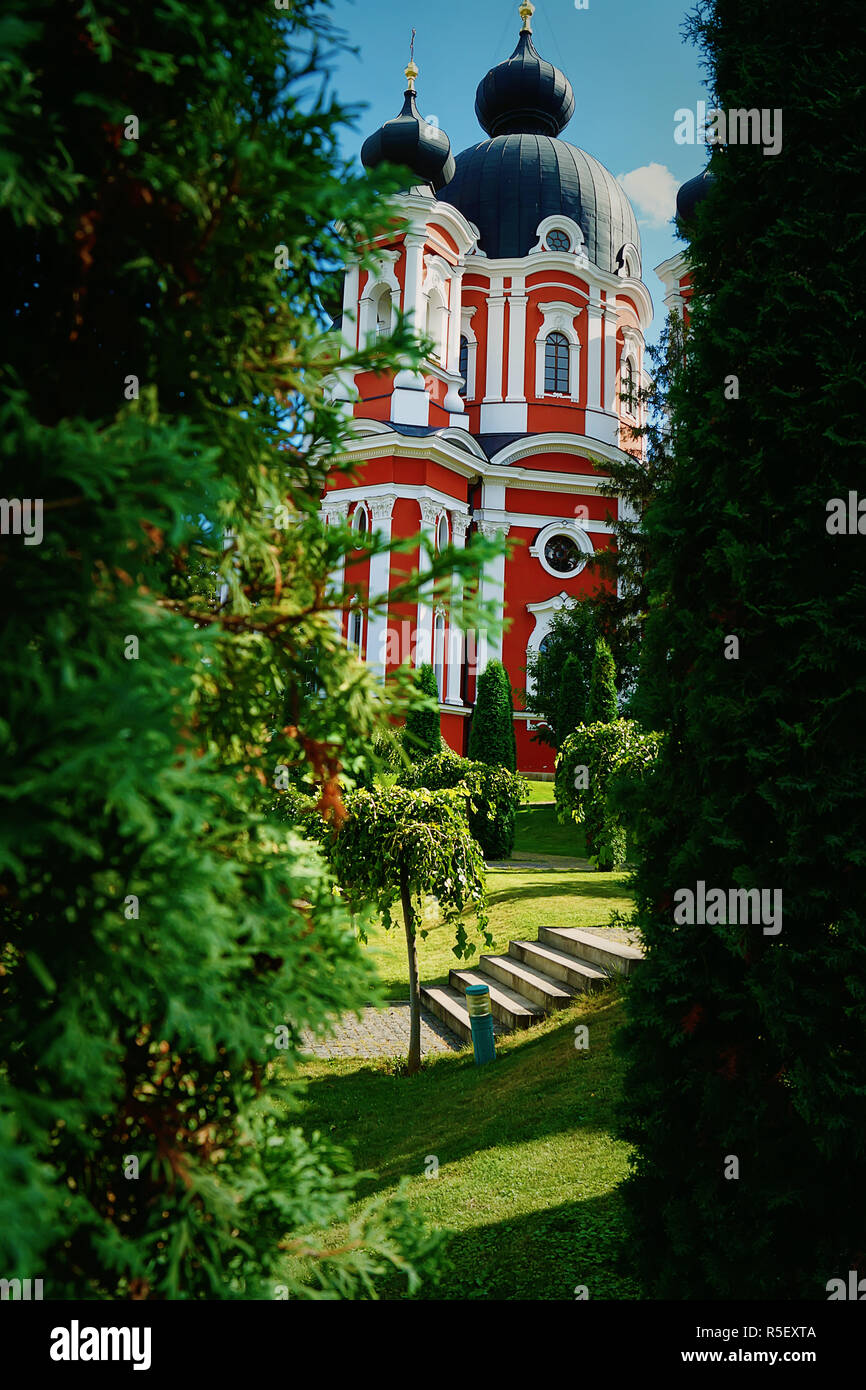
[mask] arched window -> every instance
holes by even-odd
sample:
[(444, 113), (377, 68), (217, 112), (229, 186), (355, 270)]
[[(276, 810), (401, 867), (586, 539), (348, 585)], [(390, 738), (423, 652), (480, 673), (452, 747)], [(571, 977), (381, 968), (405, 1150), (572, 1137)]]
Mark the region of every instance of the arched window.
[(469, 344), (467, 336), (461, 335), (460, 339), (459, 362), (459, 373), (462, 379), (462, 385), (459, 390), (459, 394), (464, 397), (467, 393), (468, 369)]
[(442, 512), (437, 525), (437, 548), (440, 552), (446, 549), (449, 543), (449, 529), (447, 513)]
[(436, 615), (434, 629), (434, 669), (440, 703), (444, 697), (443, 687), (444, 675), (445, 617), (444, 613), (440, 611)]
[(443, 291), (440, 285), (434, 285), (429, 292), (428, 299), (426, 322), (426, 336), (434, 341), (431, 356), (438, 361), (444, 360), (444, 344), (446, 305)]
[(553, 332), (548, 335), (545, 344), (545, 392), (565, 394), (569, 393), (569, 341), (563, 333)]
[(362, 547), (363, 541), (369, 531), (369, 517), (366, 507), (363, 503), (359, 503), (355, 509), (352, 519), (352, 528), (357, 538), (355, 548), (359, 549)]
[(390, 333), (391, 325), (391, 301), (389, 293), (382, 293), (378, 299), (376, 309), (376, 336), (379, 340)]
[(350, 610), (348, 629), (348, 645), (360, 657), (362, 652), (363, 630), (363, 615), (359, 607), (355, 606)]
[(622, 385), (622, 397), (624, 408), (628, 414), (634, 416), (636, 412), (636, 394), (634, 366), (631, 359), (627, 358), (624, 367)]

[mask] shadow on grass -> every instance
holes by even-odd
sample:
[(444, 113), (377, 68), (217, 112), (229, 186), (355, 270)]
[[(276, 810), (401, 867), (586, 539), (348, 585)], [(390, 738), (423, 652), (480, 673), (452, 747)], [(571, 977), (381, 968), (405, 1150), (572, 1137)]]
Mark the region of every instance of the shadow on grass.
[[(627, 1236), (622, 1199), (617, 1191), (586, 1199), (571, 1201), (511, 1219), (445, 1235), (442, 1267), (435, 1283), (427, 1283), (411, 1297), (413, 1301), (461, 1300), (466, 1301), (574, 1301), (577, 1297), (599, 1300), (639, 1300), (641, 1289), (629, 1270)], [(404, 1287), (396, 1278), (383, 1284), (380, 1296), (390, 1300), (409, 1299)]]
[(488, 901), (491, 905), (535, 898), (555, 897), (604, 898), (629, 899), (630, 895), (625, 882), (611, 883), (600, 882), (595, 879), (565, 877), (567, 871), (552, 870), (549, 878), (519, 887), (506, 886), (502, 889), (488, 894)]

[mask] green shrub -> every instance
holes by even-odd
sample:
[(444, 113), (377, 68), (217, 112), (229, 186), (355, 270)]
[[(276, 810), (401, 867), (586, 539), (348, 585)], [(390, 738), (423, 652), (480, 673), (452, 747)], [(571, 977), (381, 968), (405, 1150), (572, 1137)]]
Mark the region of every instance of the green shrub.
[(639, 826), (628, 814), (632, 804), (628, 790), (635, 781), (641, 779), (658, 754), (659, 736), (642, 732), (634, 721), (622, 720), (578, 726), (565, 740), (556, 759), (555, 796), (559, 820), (563, 823), (573, 820), (584, 825), (588, 855), (595, 868), (606, 869), (622, 863), (626, 856), (628, 830), (636, 834)]
[(468, 750), (470, 760), (504, 767), (513, 773), (516, 769), (516, 746), (512, 687), (507, 673), (501, 661), (490, 661), (478, 679), (475, 706), (471, 721)]
[(525, 779), (501, 767), (461, 758), (449, 750), (426, 761), (401, 774), (399, 780), (403, 786), (433, 790), (465, 787), (468, 799), (468, 819), (470, 831), (478, 843), (486, 859), (502, 859), (510, 857), (514, 846), (516, 810), (528, 796), (529, 790)]

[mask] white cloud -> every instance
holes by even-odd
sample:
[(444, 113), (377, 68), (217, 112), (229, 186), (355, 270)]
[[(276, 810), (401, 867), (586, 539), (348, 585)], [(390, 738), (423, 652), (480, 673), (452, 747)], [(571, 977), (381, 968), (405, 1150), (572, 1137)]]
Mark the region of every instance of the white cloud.
[(664, 227), (675, 212), (676, 195), (679, 185), (678, 181), (666, 166), (654, 162), (618, 176), (618, 180), (625, 190), (637, 210), (652, 227)]

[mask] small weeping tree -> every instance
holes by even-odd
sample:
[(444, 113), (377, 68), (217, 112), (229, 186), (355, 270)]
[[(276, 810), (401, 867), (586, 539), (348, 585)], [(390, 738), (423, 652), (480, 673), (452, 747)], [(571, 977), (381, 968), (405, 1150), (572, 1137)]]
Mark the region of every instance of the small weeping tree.
[(455, 790), (432, 791), (394, 786), (384, 790), (359, 790), (347, 800), (348, 816), (339, 828), (331, 831), (326, 846), (333, 869), (354, 913), (371, 906), (380, 912), (386, 929), (393, 927), (393, 909), (400, 903), (407, 945), (410, 1005), (409, 1075), (419, 1072), (421, 1061), (420, 1024), (420, 985), (417, 940), (428, 933), (422, 927), (425, 896), (436, 897), (443, 922), (455, 928), (454, 954), (461, 959), (471, 954), (474, 948), (467, 933), (464, 914), (470, 910), (484, 943), (492, 946), (488, 925), (483, 856), (467, 825), (465, 795)]

